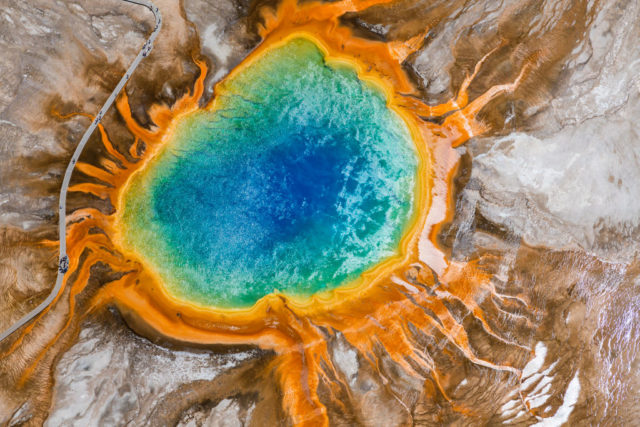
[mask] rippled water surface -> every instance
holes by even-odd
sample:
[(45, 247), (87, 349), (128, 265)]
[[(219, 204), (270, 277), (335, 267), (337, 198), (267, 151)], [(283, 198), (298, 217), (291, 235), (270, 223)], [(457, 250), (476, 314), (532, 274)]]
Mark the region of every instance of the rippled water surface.
[(387, 107), (383, 92), (359, 80), (353, 69), (328, 67), (319, 49), (309, 40), (295, 39), (274, 50), (222, 86), (212, 111), (186, 117), (160, 158), (134, 180), (127, 193), (124, 219), (128, 243), (147, 257), (166, 280), (171, 290), (181, 297), (212, 305), (235, 307), (250, 306), (261, 297), (276, 290), (302, 296), (350, 282), (368, 268), (396, 253), (399, 240), (411, 216), (417, 166), (414, 144), (402, 119)]

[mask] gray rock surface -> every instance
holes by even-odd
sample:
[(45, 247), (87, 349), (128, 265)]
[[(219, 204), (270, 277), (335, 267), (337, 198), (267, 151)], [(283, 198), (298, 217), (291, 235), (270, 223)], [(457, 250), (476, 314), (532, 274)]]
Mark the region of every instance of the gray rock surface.
[[(57, 379), (52, 408), (46, 426), (96, 426), (146, 425), (150, 416), (172, 393), (179, 393), (180, 386), (201, 381), (211, 382), (220, 374), (256, 356), (255, 352), (245, 352), (226, 354), (214, 354), (209, 351), (185, 351), (170, 349), (155, 345), (133, 333), (120, 324), (105, 326), (101, 324), (88, 323), (83, 329), (76, 344), (65, 353), (58, 364), (55, 373)], [(237, 411), (238, 406), (230, 400), (213, 408), (219, 413)]]
[(534, 113), (532, 128), (525, 131), (519, 130), (498, 138), (482, 139), (473, 145), (474, 163), (472, 177), (479, 185), (481, 196), (478, 200), (478, 210), (491, 221), (504, 225), (532, 245), (559, 248), (578, 248), (617, 261), (632, 261), (640, 249), (640, 110), (640, 74), (636, 71), (640, 63), (640, 4), (633, 1), (604, 2), (586, 37), (565, 65), (562, 80), (553, 99)]

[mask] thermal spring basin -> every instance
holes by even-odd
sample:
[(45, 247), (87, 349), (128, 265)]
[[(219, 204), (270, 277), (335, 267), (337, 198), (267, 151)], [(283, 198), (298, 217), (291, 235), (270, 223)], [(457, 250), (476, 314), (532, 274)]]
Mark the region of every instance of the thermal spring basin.
[(123, 247), (136, 253), (159, 277), (168, 292), (178, 298), (202, 306), (224, 308), (249, 308), (263, 297), (274, 292), (301, 298), (352, 283), (366, 271), (398, 254), (400, 242), (414, 218), (419, 157), (406, 121), (387, 104), (384, 92), (373, 84), (360, 79), (350, 64), (328, 62), (321, 48), (309, 38), (298, 37), (269, 49), (216, 86), (216, 98), (210, 107), (181, 116), (163, 149), (128, 182), (122, 196), (120, 226)]

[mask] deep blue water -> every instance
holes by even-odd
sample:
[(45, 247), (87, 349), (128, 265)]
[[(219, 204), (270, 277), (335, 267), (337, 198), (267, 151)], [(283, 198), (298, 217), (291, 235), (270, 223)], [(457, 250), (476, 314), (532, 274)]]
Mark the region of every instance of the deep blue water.
[(305, 295), (351, 282), (362, 272), (394, 254), (411, 216), (417, 165), (415, 150), (404, 121), (386, 106), (381, 92), (363, 83), (352, 70), (328, 67), (315, 44), (300, 38), (271, 51), (245, 71), (229, 79), (219, 91), (217, 103), (213, 111), (200, 111), (185, 118), (167, 150), (152, 164), (149, 170), (135, 178), (126, 197), (124, 217), (126, 241), (147, 259), (165, 280), (168, 288), (178, 296), (207, 305), (244, 308), (275, 289), (291, 295)]

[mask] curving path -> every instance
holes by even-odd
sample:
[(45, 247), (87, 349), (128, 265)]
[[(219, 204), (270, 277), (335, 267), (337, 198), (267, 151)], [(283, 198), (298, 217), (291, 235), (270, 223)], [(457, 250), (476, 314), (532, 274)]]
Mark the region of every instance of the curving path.
[(127, 82), (134, 71), (140, 63), (151, 51), (155, 40), (160, 30), (162, 21), (161, 15), (157, 7), (148, 0), (121, 0), (146, 7), (154, 14), (156, 24), (153, 31), (132, 63), (104, 104), (78, 144), (68, 165), (64, 176), (59, 199), (59, 234), (60, 238), (59, 261), (59, 268), (55, 284), (47, 298), (31, 311), (6, 330), (0, 333), (0, 342), (33, 319), (51, 304), (62, 288), (64, 276), (68, 269), (69, 260), (66, 251), (66, 200), (68, 188), (75, 165), (90, 137), (101, 120)]

